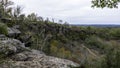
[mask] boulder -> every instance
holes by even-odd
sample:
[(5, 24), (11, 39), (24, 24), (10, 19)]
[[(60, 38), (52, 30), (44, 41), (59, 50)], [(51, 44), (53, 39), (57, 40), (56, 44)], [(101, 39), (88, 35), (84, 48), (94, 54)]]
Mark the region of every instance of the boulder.
[(9, 39), (7, 40), (1, 41), (0, 44), (0, 54), (3, 54), (7, 56), (8, 55), (14, 54), (20, 52), (27, 50), (26, 49), (23, 43), (22, 44), (19, 40), (13, 39)]
[(7, 63), (5, 62), (1, 64), (0, 63), (0, 68), (71, 68), (68, 66), (78, 66), (78, 64), (73, 62), (69, 60), (59, 58), (45, 55), (43, 52), (36, 50), (25, 47), (24, 44), (19, 41), (19, 40), (14, 39), (12, 40), (6, 40), (6, 42), (0, 42), (0, 55), (3, 54), (6, 56), (10, 55), (9, 56), (9, 60), (7, 60)]
[(7, 56), (8, 55), (13, 54), (17, 52), (17, 48), (14, 46), (10, 44), (2, 44), (4, 45), (0, 45), (0, 54), (3, 54)]

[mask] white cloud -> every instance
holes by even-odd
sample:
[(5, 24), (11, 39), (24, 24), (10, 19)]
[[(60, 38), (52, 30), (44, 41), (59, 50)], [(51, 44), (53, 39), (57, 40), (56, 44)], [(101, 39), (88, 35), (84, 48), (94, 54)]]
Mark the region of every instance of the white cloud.
[(109, 24), (119, 24), (120, 22), (120, 8), (118, 9), (107, 9), (109, 8), (102, 9), (94, 8), (96, 9), (91, 8), (91, 0), (11, 0), (13, 1), (17, 4), (19, 5), (23, 5), (25, 7), (24, 9), (24, 13), (28, 14), (34, 12), (41, 16), (46, 17), (58, 19), (61, 19), (69, 22), (70, 23), (80, 24), (83, 23), (81, 24), (99, 23), (106, 24), (104, 23)]

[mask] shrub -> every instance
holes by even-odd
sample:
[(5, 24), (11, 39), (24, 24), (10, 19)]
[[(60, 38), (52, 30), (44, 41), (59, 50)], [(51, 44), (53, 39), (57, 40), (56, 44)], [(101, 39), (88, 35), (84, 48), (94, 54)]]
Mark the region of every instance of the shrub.
[(8, 33), (7, 26), (5, 24), (1, 23), (0, 24), (0, 34), (4, 34), (7, 35)]
[(86, 47), (87, 46), (90, 48), (104, 52), (105, 49), (107, 48), (108, 44), (107, 42), (100, 38), (95, 36), (92, 36), (88, 38), (85, 40)]
[(110, 43), (113, 45), (113, 46), (107, 49), (107, 55), (106, 53), (104, 64), (105, 62), (106, 66), (105, 68), (120, 68), (120, 45), (115, 42)]
[(119, 39), (120, 37), (120, 28), (113, 28), (112, 30), (111, 28), (110, 34), (113, 40), (114, 39)]

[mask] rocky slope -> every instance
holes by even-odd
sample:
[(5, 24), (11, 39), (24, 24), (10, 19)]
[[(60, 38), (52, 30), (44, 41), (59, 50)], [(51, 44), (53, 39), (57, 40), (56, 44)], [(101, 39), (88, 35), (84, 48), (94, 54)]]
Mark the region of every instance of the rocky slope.
[(4, 61), (0, 63), (0, 68), (71, 68), (68, 66), (78, 66), (78, 64), (68, 60), (64, 59), (62, 59), (50, 56), (45, 55), (44, 53), (39, 51), (35, 50), (25, 47), (23, 43), (22, 43), (18, 40), (14, 39), (10, 39), (8, 40), (0, 41), (0, 53), (1, 59), (4, 58), (8, 58), (4, 60), (2, 60)]

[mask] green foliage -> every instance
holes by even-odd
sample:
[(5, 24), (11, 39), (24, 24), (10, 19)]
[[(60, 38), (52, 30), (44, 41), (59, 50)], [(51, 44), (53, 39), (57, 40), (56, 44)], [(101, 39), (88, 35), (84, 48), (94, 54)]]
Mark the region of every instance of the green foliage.
[(110, 41), (110, 44), (113, 45), (106, 48), (106, 53), (102, 56), (92, 61), (88, 61), (87, 59), (86, 63), (85, 63), (81, 65), (79, 65), (81, 66), (77, 68), (83, 68), (81, 67), (88, 68), (120, 68), (120, 64), (119, 66), (120, 62), (120, 46), (117, 42), (113, 41)]
[(95, 28), (95, 35), (99, 36), (101, 38), (108, 40), (111, 38), (110, 33), (111, 29), (109, 28)]
[(104, 41), (104, 40), (100, 38), (95, 36), (92, 36), (90, 37), (85, 40), (85, 44), (89, 47), (94, 49), (98, 49), (102, 50), (107, 49), (105, 48), (109, 45), (105, 42)]
[(72, 57), (71, 55), (72, 55), (70, 51), (64, 49), (66, 48), (63, 47), (58, 50), (58, 55), (59, 57), (68, 59)]
[(112, 39), (120, 39), (120, 28), (114, 28), (110, 30), (110, 34)]
[(116, 43), (118, 42), (111, 42), (111, 43), (113, 46), (107, 49), (107, 54), (106, 54), (104, 63), (107, 65), (105, 65), (106, 67), (104, 68), (120, 68), (120, 64), (119, 66), (120, 62), (120, 45), (118, 44)]
[(12, 1), (6, 0), (0, 0), (0, 14), (1, 18), (10, 17), (11, 16), (12, 8), (10, 7), (8, 7), (14, 4)]
[(120, 1), (120, 0), (92, 0), (92, 5), (93, 3), (92, 7), (102, 8), (106, 7), (111, 8), (118, 8), (118, 4)]
[(58, 50), (57, 46), (58, 48), (58, 42), (56, 41), (52, 41), (50, 47), (51, 45), (50, 50), (50, 51), (52, 55), (55, 54), (57, 55)]
[(31, 13), (31, 14), (27, 16), (29, 21), (32, 22), (36, 22), (37, 20), (37, 15), (35, 13)]
[(5, 24), (1, 23), (0, 24), (0, 34), (4, 34), (7, 35), (8, 33), (7, 26)]
[(54, 40), (51, 42), (51, 47), (50, 48), (51, 54), (57, 56), (57, 57), (66, 58), (68, 59), (71, 58), (71, 54), (72, 55), (70, 51), (66, 50), (64, 47), (58, 46), (60, 45), (58, 41)]

